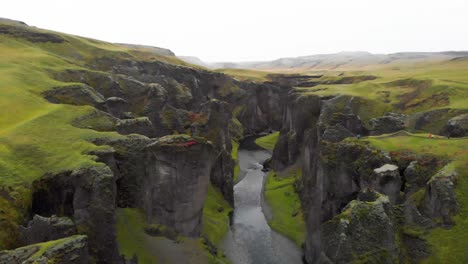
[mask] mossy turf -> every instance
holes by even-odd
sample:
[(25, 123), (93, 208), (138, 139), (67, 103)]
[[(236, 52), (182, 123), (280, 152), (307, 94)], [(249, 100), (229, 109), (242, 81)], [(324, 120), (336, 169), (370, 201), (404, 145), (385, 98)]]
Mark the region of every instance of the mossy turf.
[(237, 183), (237, 182), (239, 178), (240, 168), (238, 160), (238, 154), (239, 144), (237, 141), (233, 140), (231, 141), (232, 145), (231, 157), (234, 161), (235, 165), (234, 164), (233, 180), (234, 184)]
[(425, 237), (430, 246), (431, 252), (431, 256), (424, 261), (424, 263), (468, 263), (468, 255), (466, 250), (468, 247), (468, 216), (468, 138), (458, 139), (434, 138), (428, 138), (428, 134), (413, 134), (400, 132), (392, 135), (387, 135), (376, 137), (370, 137), (365, 140), (377, 147), (389, 151), (402, 151), (407, 150), (419, 154), (430, 154), (450, 161), (449, 167), (457, 172), (456, 190), (456, 196), (460, 206), (460, 211), (454, 218), (455, 225), (449, 229), (440, 227), (432, 230)]
[(295, 182), (301, 177), (301, 172), (298, 168), (290, 172), (286, 177), (281, 177), (274, 172), (270, 172), (267, 177), (264, 194), (266, 202), (271, 209), (272, 217), (269, 223), (272, 229), (284, 235), (292, 240), (300, 247), (305, 240), (306, 230), (305, 223), (300, 201), (298, 195), (295, 191), (294, 186)]
[[(51, 104), (44, 99), (42, 93), (48, 90), (66, 84), (53, 79), (53, 74), (68, 69), (86, 69), (87, 62), (102, 57), (148, 60), (158, 60), (176, 64), (182, 63), (175, 58), (169, 58), (131, 49), (105, 42), (29, 27), (0, 22), (0, 26), (14, 32), (23, 32), (20, 34), (0, 34), (0, 107), (2, 111), (0, 118), (0, 203), (1, 207), (0, 214), (0, 249), (13, 247), (17, 235), (16, 230), (30, 202), (30, 184), (47, 172), (57, 172), (85, 166), (102, 166), (95, 161), (96, 157), (85, 153), (106, 147), (99, 147), (91, 143), (95, 139), (101, 137), (120, 137), (115, 132), (102, 133), (89, 129), (81, 129), (73, 125), (74, 121), (95, 111), (92, 107)], [(62, 41), (60, 42), (30, 42), (26, 36), (41, 33)], [(92, 127), (92, 123), (86, 122), (79, 127)], [(105, 128), (97, 130), (108, 130), (108, 123)], [(92, 122), (101, 122), (100, 118)]]
[(222, 240), (228, 232), (229, 228), (229, 214), (232, 210), (232, 208), (224, 198), (220, 191), (217, 188), (210, 184), (208, 190), (207, 198), (206, 199), (203, 210), (203, 226), (202, 235), (218, 248), (221, 244)]
[(138, 263), (150, 264), (165, 263), (178, 263), (187, 261), (187, 258), (190, 258), (190, 263), (225, 263), (225, 259), (221, 256), (217, 257), (210, 254), (206, 245), (202, 239), (194, 239), (178, 236), (174, 242), (165, 237), (148, 235), (145, 231), (146, 224), (143, 213), (139, 209), (131, 208), (121, 208), (117, 210), (117, 220), (116, 225), (117, 235), (117, 239), (120, 253), (128, 259), (132, 259), (135, 255), (138, 259)]
[(256, 144), (268, 150), (273, 150), (278, 140), (280, 131), (276, 132), (275, 132), (263, 137), (257, 138), (255, 141)]
[(157, 263), (157, 256), (152, 254), (152, 251), (145, 242), (152, 238), (144, 232), (145, 223), (143, 214), (137, 209), (127, 208), (123, 208), (117, 210), (117, 224), (116, 222), (117, 239), (120, 253), (130, 260), (135, 254), (141, 263)]
[[(410, 114), (445, 108), (464, 110), (468, 109), (468, 65), (468, 59), (462, 60), (438, 61), (429, 61), (417, 63), (397, 62), (387, 65), (371, 65), (367, 67), (351, 69), (344, 71), (321, 71), (322, 77), (318, 79), (313, 79), (313, 83), (320, 83), (311, 87), (295, 87), (296, 92), (306, 95), (333, 96), (338, 94), (352, 96), (360, 103), (353, 103), (359, 107), (356, 111), (367, 126), (370, 118), (381, 116), (383, 113), (391, 111)], [(339, 78), (358, 78), (362, 76), (376, 76), (375, 80), (368, 80), (345, 84), (334, 84), (330, 81)], [(317, 72), (312, 71), (308, 74), (316, 75)]]
[(272, 73), (267, 71), (262, 71), (243, 69), (218, 69), (217, 72), (220, 72), (229, 75), (234, 78), (241, 81), (262, 82), (264, 82), (269, 80), (268, 76)]

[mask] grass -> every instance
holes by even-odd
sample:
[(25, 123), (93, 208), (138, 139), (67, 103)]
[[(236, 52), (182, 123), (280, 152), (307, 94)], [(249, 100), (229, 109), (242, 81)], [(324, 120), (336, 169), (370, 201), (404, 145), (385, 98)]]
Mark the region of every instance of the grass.
[(278, 140), (280, 131), (276, 132), (275, 132), (263, 137), (257, 138), (255, 141), (256, 144), (268, 150), (273, 150)]
[(466, 231), (468, 228), (468, 139), (449, 139), (441, 138), (431, 139), (427, 137), (427, 134), (412, 134), (408, 133), (404, 134), (400, 134), (375, 137), (371, 137), (365, 140), (377, 147), (389, 151), (397, 151), (408, 150), (415, 153), (422, 154), (429, 154), (450, 160), (449, 166), (458, 173), (455, 191), (460, 207), (460, 212), (454, 217), (455, 225), (448, 229), (439, 227), (431, 230), (426, 237), (431, 249), (431, 256), (422, 263), (468, 263), (468, 255), (466, 251), (468, 247), (468, 236)]
[(146, 234), (143, 229), (145, 222), (143, 214), (138, 209), (128, 208), (117, 209), (117, 221), (116, 225), (117, 235), (117, 239), (120, 253), (129, 259), (136, 255), (140, 263), (158, 263), (157, 255), (153, 254), (150, 243), (146, 243), (153, 238)]
[[(402, 63), (397, 65), (379, 66), (375, 65), (361, 69), (351, 69), (346, 72), (340, 71), (345, 76), (351, 76), (370, 75), (378, 77), (377, 79), (351, 84), (321, 84), (313, 87), (295, 88), (299, 92), (305, 94), (326, 96), (340, 94), (352, 96), (361, 100), (367, 104), (361, 106), (358, 113), (366, 122), (371, 118), (381, 115), (382, 111), (392, 111), (410, 114), (418, 112), (444, 108), (461, 109), (468, 109), (468, 78), (466, 74), (468, 70), (468, 60), (456, 60), (454, 61), (437, 61), (412, 64)], [(317, 81), (325, 82), (340, 72), (330, 71)], [(403, 80), (411, 80), (406, 82)]]
[(292, 171), (285, 177), (280, 177), (274, 172), (270, 172), (267, 177), (264, 194), (267, 203), (271, 209), (272, 214), (272, 218), (269, 222), (271, 228), (294, 241), (300, 248), (305, 239), (306, 230), (303, 213), (298, 195), (294, 189), (294, 182), (301, 177), (301, 171), (297, 169)]
[(217, 72), (220, 72), (229, 75), (234, 78), (241, 81), (262, 82), (264, 82), (269, 80), (268, 76), (272, 72), (254, 70), (242, 69), (218, 69)]
[[(103, 166), (95, 161), (96, 157), (85, 154), (91, 151), (107, 147), (98, 147), (91, 143), (93, 139), (101, 137), (120, 137), (115, 133), (102, 133), (89, 129), (80, 129), (72, 125), (76, 119), (92, 114), (93, 108), (89, 107), (51, 104), (43, 98), (42, 92), (65, 84), (51, 78), (51, 73), (71, 69), (84, 69), (87, 61), (103, 56), (126, 59), (133, 58), (150, 61), (157, 60), (175, 64), (179, 63), (178, 59), (139, 52), (118, 45), (80, 37), (28, 27), (27, 30), (31, 31), (58, 35), (66, 41), (62, 43), (32, 43), (24, 39), (12, 37), (5, 34), (0, 35), (0, 108), (4, 111), (0, 118), (0, 202), (2, 206), (0, 212), (0, 231), (0, 249), (13, 247), (17, 233), (16, 229), (30, 203), (30, 184), (47, 172), (55, 172), (87, 166)], [(81, 127), (93, 127), (89, 122), (83, 121)], [(102, 130), (108, 130), (109, 123)], [(101, 122), (99, 118), (94, 122)]]
[(117, 239), (120, 253), (130, 260), (135, 254), (138, 259), (138, 263), (146, 264), (169, 263), (176, 263), (179, 261), (186, 261), (185, 258), (190, 258), (190, 263), (224, 263), (225, 260), (221, 257), (216, 257), (211, 255), (204, 244), (202, 239), (191, 239), (178, 236), (176, 243), (164, 237), (148, 235), (144, 230), (146, 224), (143, 213), (139, 209), (131, 208), (121, 208), (117, 210), (117, 220), (116, 225), (117, 235)]
[(217, 188), (210, 184), (208, 190), (207, 196), (203, 210), (203, 226), (202, 235), (208, 239), (212, 243), (216, 246), (220, 246), (222, 241), (229, 229), (229, 214), (232, 210), (232, 208), (224, 198), (221, 193)]
[(233, 182), (236, 183), (237, 183), (239, 177), (240, 169), (239, 163), (238, 160), (238, 154), (239, 144), (237, 141), (233, 140), (232, 141), (232, 146), (231, 157), (234, 161), (235, 164), (234, 169)]

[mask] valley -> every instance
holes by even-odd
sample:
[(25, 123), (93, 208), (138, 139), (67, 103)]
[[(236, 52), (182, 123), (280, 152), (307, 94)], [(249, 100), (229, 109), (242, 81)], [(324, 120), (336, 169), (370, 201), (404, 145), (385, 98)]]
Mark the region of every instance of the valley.
[(243, 263), (438, 263), (467, 263), (466, 251), (468, 219), (468, 54), (464, 52), (381, 54), (345, 53), (281, 59), (272, 62), (206, 65), (197, 65), (176, 56), (170, 50), (147, 46), (111, 43), (37, 28), (12, 20), (0, 20), (0, 149), (0, 263)]

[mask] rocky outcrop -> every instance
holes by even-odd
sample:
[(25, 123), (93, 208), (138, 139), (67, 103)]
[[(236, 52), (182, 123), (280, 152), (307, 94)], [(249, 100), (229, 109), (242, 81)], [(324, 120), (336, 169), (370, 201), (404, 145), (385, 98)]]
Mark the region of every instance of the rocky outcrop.
[(146, 170), (147, 177), (144, 182), (142, 191), (143, 197), (142, 206), (149, 223), (159, 223), (172, 227), (177, 231), (187, 236), (198, 236), (201, 231), (202, 212), (209, 184), (211, 167), (214, 157), (214, 152), (211, 144), (200, 138), (194, 138), (182, 135), (176, 136), (166, 136), (147, 146), (147, 153), (145, 161), (147, 165)]
[(93, 106), (98, 109), (102, 109), (105, 100), (103, 96), (93, 88), (85, 84), (79, 85), (72, 85), (54, 88), (45, 92), (44, 91), (44, 96), (49, 102), (54, 103), (66, 104), (77, 105), (88, 105)]
[[(233, 169), (235, 164), (231, 157), (232, 145), (232, 137), (229, 125), (232, 118), (232, 114), (230, 111), (229, 105), (225, 102), (213, 99), (203, 105), (197, 121), (191, 126), (192, 134), (202, 136), (212, 142), (216, 155), (210, 175), (211, 182), (220, 189), (225, 199), (232, 205), (234, 204), (233, 191)], [(205, 119), (204, 123), (201, 119)]]
[(125, 135), (132, 134), (138, 134), (143, 135), (149, 137), (155, 137), (157, 133), (156, 132), (151, 121), (146, 117), (139, 117), (141, 118), (129, 119), (123, 119), (118, 121), (116, 125), (116, 129), (118, 133)]
[(399, 253), (398, 242), (395, 237), (396, 227), (394, 223), (393, 216), (392, 207), (387, 197), (383, 195), (369, 191), (365, 191), (359, 195), (357, 200), (353, 200), (345, 207), (341, 213), (323, 225), (323, 250), (326, 257), (333, 263), (349, 263), (353, 261), (367, 263), (394, 263), (399, 261)]
[(452, 225), (453, 221), (452, 216), (459, 212), (459, 205), (456, 199), (454, 182), (457, 176), (455, 172), (446, 167), (445, 167), (430, 179), (427, 185), (425, 192), (424, 201), (423, 213), (437, 222), (441, 222), (444, 225)]
[(316, 129), (316, 125), (319, 116), (321, 103), (319, 97), (311, 96), (302, 96), (299, 94), (289, 94), (288, 99), (287, 106), (283, 113), (282, 123), (283, 123), (278, 141), (273, 152), (272, 163), (272, 167), (276, 170), (281, 170), (295, 163), (297, 160), (300, 153), (301, 144), (304, 140), (306, 130), (311, 129)]
[(400, 175), (398, 166), (390, 164), (385, 164), (380, 167), (373, 170), (373, 173), (370, 178), (362, 181), (364, 184), (361, 185), (361, 187), (369, 187), (387, 196), (392, 204), (396, 203), (400, 196), (400, 191), (402, 187), (402, 180)]
[(74, 235), (77, 233), (75, 225), (71, 219), (67, 217), (58, 217), (54, 215), (50, 217), (43, 217), (38, 215), (34, 215), (33, 220), (31, 220), (25, 228), (22, 228), (21, 235), (21, 242), (23, 245), (27, 245), (44, 242), (52, 240), (56, 240), (62, 238)]
[(405, 125), (408, 117), (406, 115), (395, 113), (389, 112), (384, 115), (384, 116), (376, 118), (372, 118), (369, 122), (371, 126), (371, 134), (374, 135), (386, 134), (396, 132), (402, 130), (404, 130), (406, 125)]
[(468, 135), (468, 114), (463, 114), (449, 119), (447, 123), (443, 129), (445, 135), (452, 137), (463, 137)]
[(51, 241), (44, 243), (30, 245), (28, 246), (7, 251), (0, 251), (0, 263), (9, 263), (14, 264), (18, 263), (58, 264), (87, 264), (92, 262), (88, 254), (88, 241), (86, 236), (77, 235), (57, 240)]
[[(341, 96), (336, 97), (320, 98), (308, 95), (309, 105), (315, 100), (314, 109), (301, 107), (306, 110), (299, 116), (285, 120), (278, 142), (275, 148), (272, 163), (276, 170), (280, 170), (290, 165), (298, 163), (302, 165), (302, 179), (298, 187), (306, 222), (307, 234), (305, 245), (305, 260), (309, 263), (348, 263), (352, 261), (361, 261), (375, 263), (393, 263), (402, 260), (420, 260), (429, 253), (424, 239), (415, 235), (411, 228), (426, 230), (440, 223), (444, 225), (451, 224), (451, 218), (458, 210), (453, 190), (453, 177), (435, 177), (428, 181), (444, 161), (428, 156), (417, 156), (408, 152), (394, 153), (387, 153), (374, 148), (365, 141), (344, 138), (369, 134), (356, 114), (353, 98)], [(290, 111), (299, 105), (295, 99), (302, 97), (293, 93), (283, 116), (300, 111)], [(401, 254), (412, 248), (416, 252)], [(388, 132), (385, 128), (378, 133)]]
[(108, 113), (117, 118), (123, 119), (122, 118), (126, 117), (126, 113), (127, 113), (129, 108), (128, 106), (128, 102), (124, 99), (117, 97), (108, 97), (105, 102), (106, 108)]
[(65, 216), (72, 218), (77, 228), (79, 234), (85, 234), (89, 237), (90, 252), (92, 257), (99, 263), (117, 263), (119, 256), (115, 238), (114, 221), (114, 215), (116, 195), (115, 180), (114, 176), (110, 168), (105, 166), (94, 166), (96, 167), (82, 168), (55, 174), (48, 174), (33, 183), (32, 213), (48, 217), (52, 215)]

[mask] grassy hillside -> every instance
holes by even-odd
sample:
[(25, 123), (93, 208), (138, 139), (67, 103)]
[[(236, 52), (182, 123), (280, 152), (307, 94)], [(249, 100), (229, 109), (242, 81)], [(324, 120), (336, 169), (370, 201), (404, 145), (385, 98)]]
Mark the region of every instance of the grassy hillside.
[(30, 184), (45, 173), (74, 169), (78, 167), (99, 165), (95, 162), (96, 157), (85, 153), (102, 148), (90, 143), (93, 139), (101, 137), (120, 137), (115, 133), (103, 133), (88, 129), (80, 129), (71, 125), (76, 118), (89, 114), (93, 111), (92, 107), (51, 104), (44, 99), (42, 93), (53, 88), (66, 85), (51, 78), (54, 73), (69, 69), (85, 69), (88, 62), (102, 56), (125, 58), (136, 58), (142, 60), (156, 60), (176, 64), (189, 65), (173, 57), (168, 57), (104, 42), (25, 26), (6, 22), (0, 22), (0, 93), (0, 108), (4, 111), (0, 116), (0, 203), (2, 210), (0, 210), (0, 231), (0, 249), (11, 246), (16, 236), (16, 226), (22, 217), (30, 202)]

